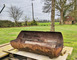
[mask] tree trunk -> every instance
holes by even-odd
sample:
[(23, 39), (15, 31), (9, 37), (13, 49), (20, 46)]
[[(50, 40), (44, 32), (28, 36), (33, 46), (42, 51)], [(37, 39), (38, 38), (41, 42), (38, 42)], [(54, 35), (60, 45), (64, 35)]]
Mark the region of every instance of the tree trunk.
[(54, 32), (55, 30), (55, 0), (52, 0), (52, 4), (51, 15), (51, 30), (49, 30)]
[(74, 6), (74, 10), (77, 10), (77, 0), (73, 1), (75, 2)]
[(16, 20), (15, 21), (16, 26), (18, 26), (18, 24)]
[(63, 24), (63, 8), (60, 12), (60, 24)]
[(77, 0), (73, 1), (75, 2), (74, 7), (74, 16), (77, 21)]
[(27, 21), (25, 21), (25, 26), (27, 26)]

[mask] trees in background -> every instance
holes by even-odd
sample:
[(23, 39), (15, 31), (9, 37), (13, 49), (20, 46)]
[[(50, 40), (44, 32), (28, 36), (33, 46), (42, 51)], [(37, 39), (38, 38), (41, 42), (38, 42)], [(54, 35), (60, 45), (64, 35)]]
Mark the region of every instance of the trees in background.
[[(66, 14), (66, 13), (70, 8), (73, 4), (74, 3), (67, 3), (67, 0), (55, 0), (56, 4), (55, 7), (60, 13), (60, 24), (63, 24), (64, 17)], [(53, 0), (44, 0), (44, 3), (43, 12), (47, 13), (51, 12), (51, 7), (52, 9), (51, 5), (51, 1)]]
[(10, 6), (8, 12), (10, 17), (14, 19), (16, 26), (18, 26), (17, 22), (21, 17), (23, 13), (23, 11), (19, 8), (15, 6), (11, 6), (11, 8)]
[(72, 10), (77, 10), (77, 0), (71, 0), (74, 5), (73, 4), (74, 9)]
[(68, 0), (57, 0), (56, 3), (56, 9), (59, 10), (60, 14), (60, 24), (63, 24), (64, 19), (67, 12), (73, 4), (74, 3), (67, 3)]
[(72, 8), (71, 6), (71, 12), (67, 15), (72, 16), (73, 16), (77, 22), (77, 0), (70, 0), (73, 4)]

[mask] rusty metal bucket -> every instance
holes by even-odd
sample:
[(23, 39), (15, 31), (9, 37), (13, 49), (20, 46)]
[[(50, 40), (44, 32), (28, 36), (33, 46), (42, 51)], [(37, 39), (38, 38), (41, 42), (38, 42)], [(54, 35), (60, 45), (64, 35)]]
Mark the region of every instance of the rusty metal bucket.
[(49, 32), (35, 31), (21, 31), (17, 38), (14, 40), (10, 42), (13, 48), (14, 47), (16, 49), (24, 51), (29, 51), (27, 52), (35, 53), (48, 56), (51, 58), (53, 58), (58, 57), (61, 53), (63, 46), (63, 38), (61, 32)]

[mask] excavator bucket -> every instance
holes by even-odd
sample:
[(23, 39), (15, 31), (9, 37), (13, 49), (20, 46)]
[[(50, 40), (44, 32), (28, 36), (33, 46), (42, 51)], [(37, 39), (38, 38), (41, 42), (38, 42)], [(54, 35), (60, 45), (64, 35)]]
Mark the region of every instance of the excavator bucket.
[(15, 47), (13, 48), (23, 51), (25, 51), (29, 52), (43, 55), (48, 56), (51, 58), (54, 58), (59, 56), (60, 55), (63, 48), (63, 38), (61, 32), (49, 32), (35, 31), (21, 31), (16, 39), (11, 41), (10, 44), (11, 42), (12, 47)]

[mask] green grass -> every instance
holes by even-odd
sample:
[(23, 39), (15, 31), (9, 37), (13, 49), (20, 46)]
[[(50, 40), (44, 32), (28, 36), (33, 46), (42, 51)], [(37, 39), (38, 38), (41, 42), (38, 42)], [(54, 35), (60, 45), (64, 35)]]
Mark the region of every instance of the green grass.
[[(65, 46), (73, 47), (74, 49), (72, 55), (67, 58), (67, 60), (76, 60), (77, 58), (77, 25), (58, 25), (58, 23), (56, 23), (56, 25), (55, 30), (61, 32), (62, 32), (64, 40), (64, 42), (68, 42), (69, 43), (64, 43), (64, 47)], [(21, 30), (25, 30), (38, 31), (50, 31), (50, 26), (34, 26), (30, 27), (19, 27), (5, 28), (0, 28), (0, 44), (6, 43), (11, 41), (11, 40), (15, 39)], [(42, 24), (41, 22), (40, 24)], [(50, 24), (49, 22), (48, 24)], [(45, 23), (44, 22), (44, 24), (45, 24)]]
[[(50, 22), (47, 22), (43, 23), (38, 23), (39, 26), (50, 26), (52, 24)], [(59, 25), (59, 22), (54, 23), (57, 25)]]

